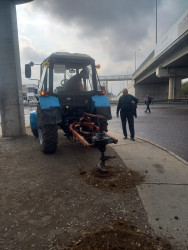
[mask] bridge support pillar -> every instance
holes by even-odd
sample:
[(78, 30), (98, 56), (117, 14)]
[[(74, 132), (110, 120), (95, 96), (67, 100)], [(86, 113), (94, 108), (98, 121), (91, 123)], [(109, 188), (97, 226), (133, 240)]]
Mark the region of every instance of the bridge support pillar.
[(169, 79), (169, 88), (168, 99), (180, 99), (181, 97), (181, 78), (178, 77), (178, 78), (174, 76), (170, 76)]
[(18, 35), (17, 28), (16, 7), (14, 1), (1, 0), (0, 3), (0, 56), (1, 54), (0, 63), (0, 105), (2, 128), (2, 137), (16, 137), (25, 134), (24, 110), (22, 96), (22, 86), (21, 79), (20, 60), (19, 54)]

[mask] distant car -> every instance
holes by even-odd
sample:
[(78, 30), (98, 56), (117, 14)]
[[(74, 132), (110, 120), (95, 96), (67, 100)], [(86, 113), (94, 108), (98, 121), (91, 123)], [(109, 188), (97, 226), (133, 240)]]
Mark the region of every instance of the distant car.
[(24, 105), (25, 104), (29, 102), (27, 100), (23, 100)]
[(33, 100), (28, 100), (28, 103), (32, 104), (37, 103)]

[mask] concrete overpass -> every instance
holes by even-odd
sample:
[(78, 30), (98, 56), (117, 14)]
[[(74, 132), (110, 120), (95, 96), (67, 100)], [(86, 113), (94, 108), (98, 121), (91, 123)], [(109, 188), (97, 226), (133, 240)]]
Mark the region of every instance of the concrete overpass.
[(188, 77), (188, 9), (181, 17), (172, 27), (156, 46), (156, 48), (152, 52), (140, 66), (133, 75), (133, 79), (135, 88), (135, 96), (140, 99), (142, 99), (148, 94), (156, 99), (179, 99), (181, 92), (181, 80)]

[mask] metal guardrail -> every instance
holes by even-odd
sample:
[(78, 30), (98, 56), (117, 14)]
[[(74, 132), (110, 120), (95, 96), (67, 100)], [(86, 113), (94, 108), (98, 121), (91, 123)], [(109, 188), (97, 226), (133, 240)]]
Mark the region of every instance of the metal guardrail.
[(153, 99), (152, 102), (155, 103), (160, 103), (158, 102), (162, 103), (175, 104), (188, 104), (188, 99), (172, 99), (158, 100)]
[(27, 106), (37, 106), (37, 103), (25, 103), (22, 105)]
[(154, 49), (149, 55), (141, 64), (136, 70), (133, 74), (133, 76), (139, 71), (140, 71), (143, 66), (148, 62), (150, 61), (150, 59), (154, 57), (155, 50), (154, 52)]
[[(163, 100), (158, 99), (154, 100), (156, 99), (152, 99), (152, 103), (154, 104), (155, 103), (161, 104), (159, 103), (164, 104), (179, 104), (186, 105), (184, 104), (188, 105), (188, 99), (161, 99)], [(113, 101), (109, 99), (110, 104), (117, 104), (118, 102), (118, 100), (114, 101), (113, 99)], [(139, 104), (144, 104), (145, 102), (145, 100), (143, 99), (139, 99), (138, 105)]]

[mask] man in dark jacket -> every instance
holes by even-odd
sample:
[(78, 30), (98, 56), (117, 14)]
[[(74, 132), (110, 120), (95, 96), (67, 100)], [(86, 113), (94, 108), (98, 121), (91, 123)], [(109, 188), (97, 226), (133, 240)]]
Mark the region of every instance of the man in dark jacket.
[(145, 114), (146, 112), (147, 114), (147, 109), (149, 112), (150, 114), (150, 107), (149, 107), (151, 103), (151, 99), (147, 93), (145, 100), (146, 108)]
[(84, 68), (80, 73), (73, 76), (67, 81), (64, 87), (64, 90), (67, 91), (72, 91), (76, 92), (83, 91), (82, 78), (86, 77), (87, 75), (87, 68)]
[(120, 112), (120, 113), (122, 125), (124, 135), (124, 139), (127, 139), (127, 135), (126, 122), (128, 120), (129, 129), (132, 142), (133, 141), (135, 141), (134, 137), (135, 137), (134, 125), (133, 108), (133, 101), (136, 105), (138, 103), (138, 99), (133, 96), (129, 94), (128, 95), (128, 91), (125, 87), (122, 92), (123, 92), (123, 94), (119, 99), (119, 100), (117, 108), (117, 112), (116, 113), (118, 119), (119, 117), (119, 110)]

